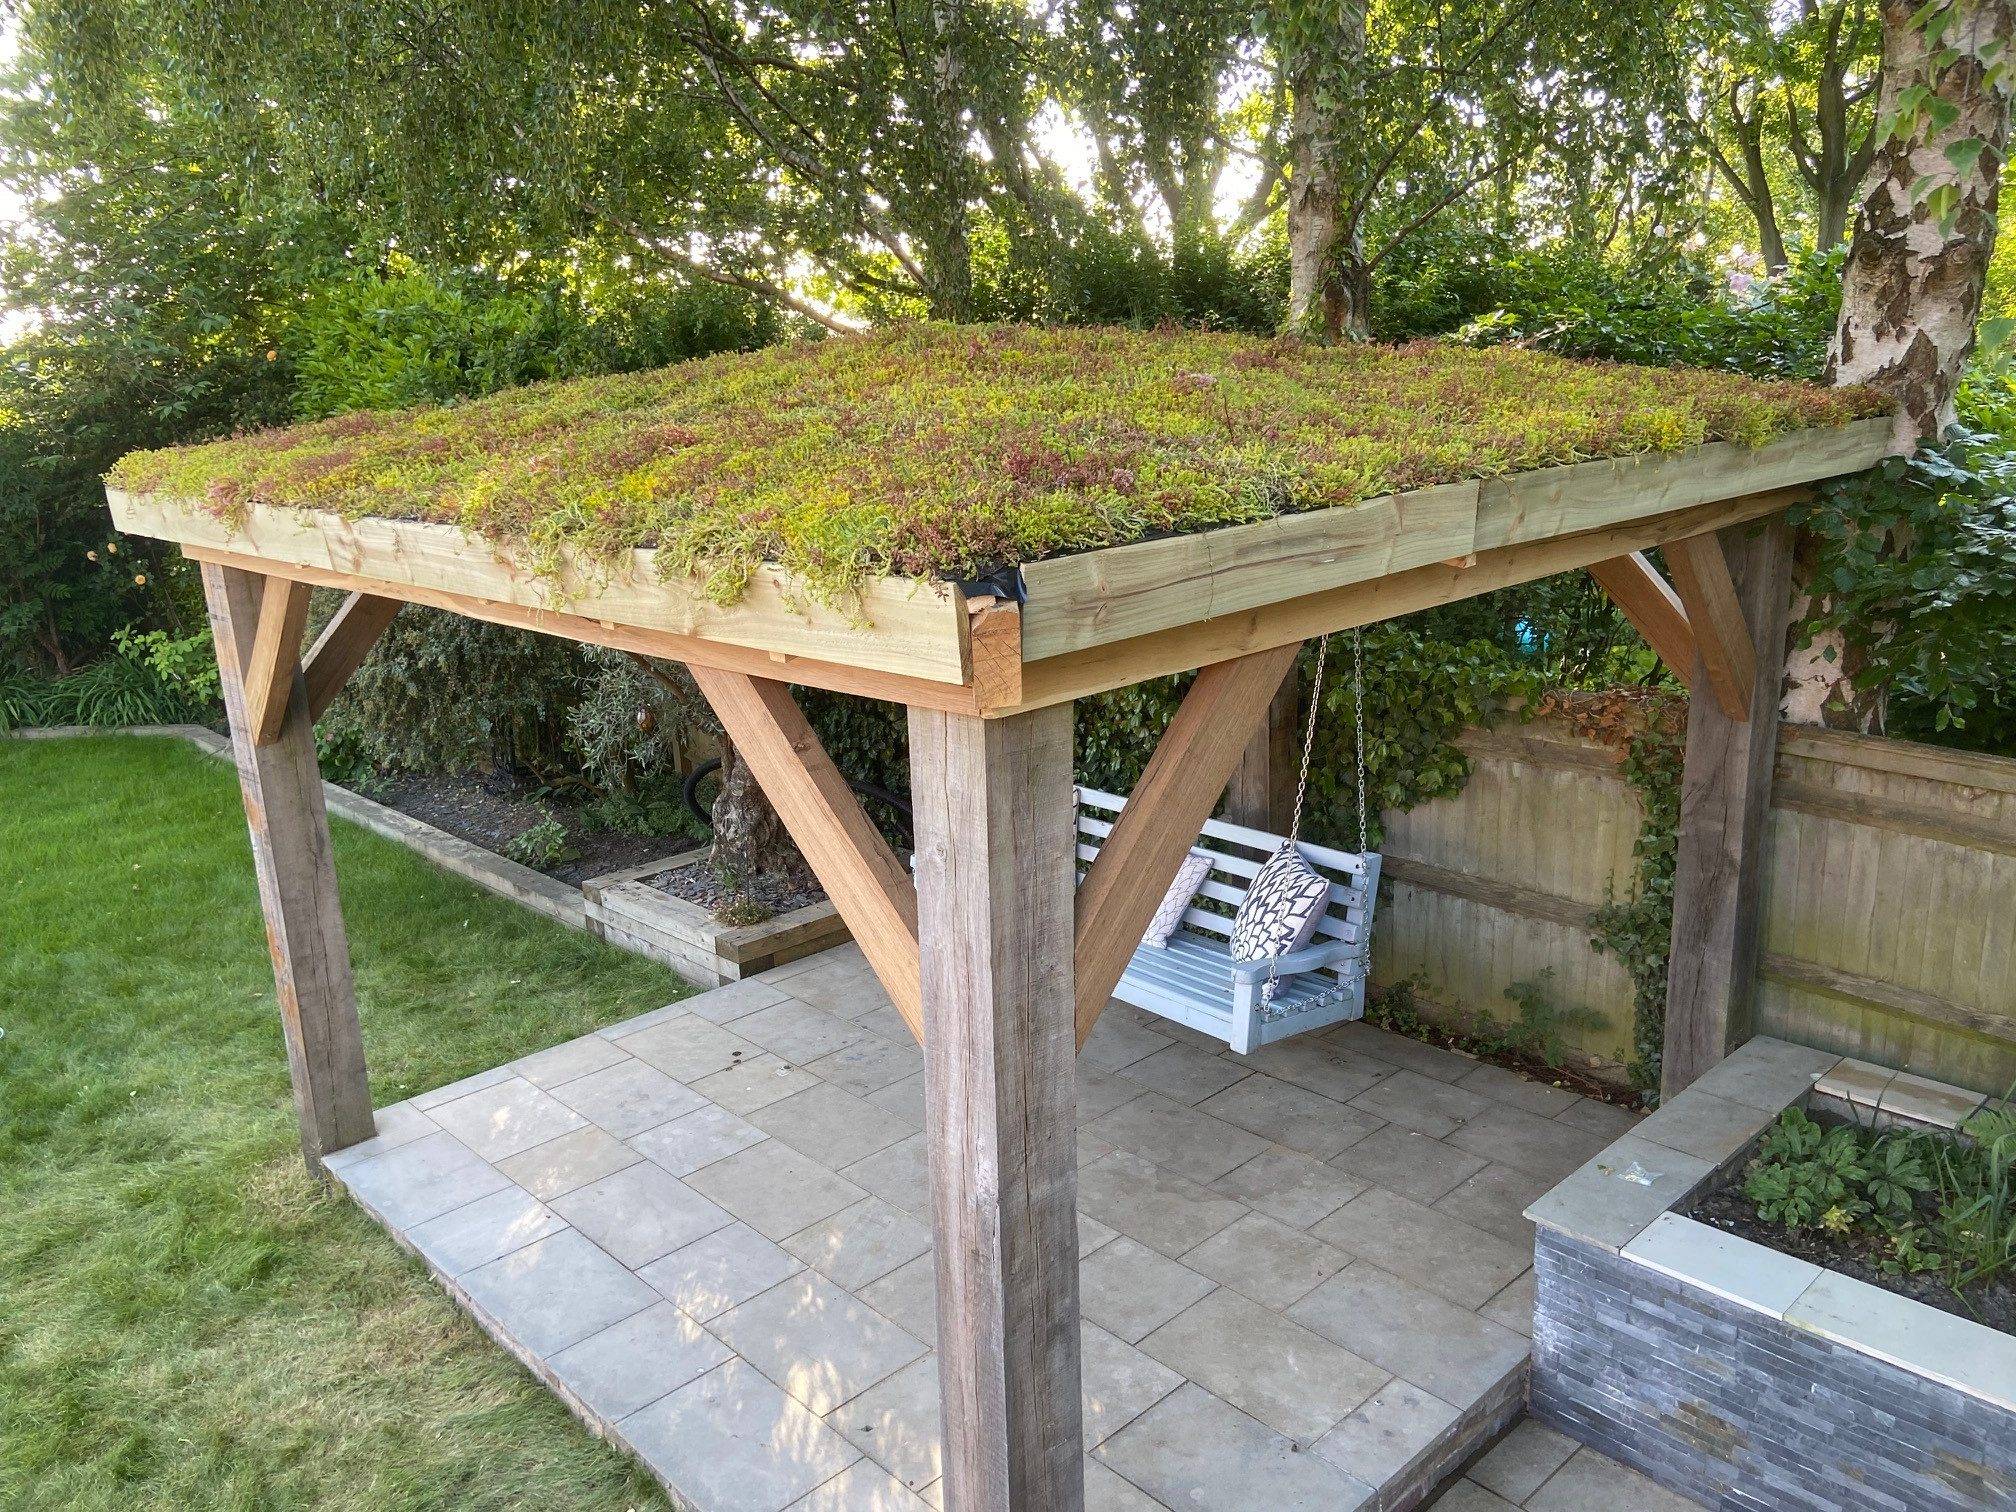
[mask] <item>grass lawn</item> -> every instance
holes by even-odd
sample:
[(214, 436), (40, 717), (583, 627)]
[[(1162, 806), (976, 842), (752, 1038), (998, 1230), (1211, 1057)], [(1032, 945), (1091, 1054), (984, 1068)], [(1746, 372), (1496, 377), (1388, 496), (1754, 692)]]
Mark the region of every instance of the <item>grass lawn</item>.
[[(362, 1212), (311, 1182), (302, 1163), (237, 784), (230, 768), (171, 738), (0, 742), (0, 1308), (0, 1504), (8, 1507), (663, 1506), (654, 1482), (592, 1436), (473, 1326)], [(390, 843), (336, 821), (334, 837), (376, 1100), (381, 1105), (664, 1003), (684, 990), (668, 972), (483, 893)]]

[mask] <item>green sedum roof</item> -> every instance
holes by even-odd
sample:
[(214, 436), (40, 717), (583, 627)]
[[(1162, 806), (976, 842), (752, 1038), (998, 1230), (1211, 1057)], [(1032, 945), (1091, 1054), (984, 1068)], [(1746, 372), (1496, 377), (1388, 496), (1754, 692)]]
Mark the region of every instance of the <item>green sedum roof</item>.
[(716, 356), (650, 372), (541, 384), (451, 406), (343, 416), (201, 445), (129, 454), (108, 477), (116, 487), (192, 501), (234, 520), (255, 504), (458, 524), (548, 572), (569, 549), (603, 557), (632, 546), (658, 546), (665, 570), (701, 574), (715, 598), (731, 601), (766, 558), (804, 574), (822, 596), (837, 598), (865, 575), (968, 576), (991, 566), (1342, 504), (1425, 485), (1723, 440), (1756, 445), (1798, 428), (1835, 426), (1885, 409), (1875, 394), (1691, 370), (1584, 363), (1511, 348), (1319, 346), (1221, 334), (912, 324), (855, 337)]

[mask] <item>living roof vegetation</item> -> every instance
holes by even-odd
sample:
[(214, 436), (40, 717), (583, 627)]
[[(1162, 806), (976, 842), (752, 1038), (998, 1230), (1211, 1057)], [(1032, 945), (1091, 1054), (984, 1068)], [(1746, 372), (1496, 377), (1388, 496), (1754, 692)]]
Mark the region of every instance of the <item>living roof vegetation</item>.
[(907, 324), (856, 337), (714, 356), (655, 371), (540, 384), (456, 405), (341, 416), (212, 443), (131, 454), (112, 469), (114, 486), (196, 502), (235, 522), (253, 504), (458, 524), (545, 573), (572, 551), (605, 558), (630, 547), (659, 547), (661, 570), (702, 575), (715, 598), (730, 602), (766, 559), (803, 574), (822, 597), (839, 598), (866, 574), (967, 577), (993, 566), (1354, 502), (1422, 486), (1722, 440), (1757, 445), (1799, 428), (1836, 426), (1885, 408), (1871, 392), (1754, 380), (1726, 373), (1580, 362), (1513, 348), (1325, 346), (1214, 333)]

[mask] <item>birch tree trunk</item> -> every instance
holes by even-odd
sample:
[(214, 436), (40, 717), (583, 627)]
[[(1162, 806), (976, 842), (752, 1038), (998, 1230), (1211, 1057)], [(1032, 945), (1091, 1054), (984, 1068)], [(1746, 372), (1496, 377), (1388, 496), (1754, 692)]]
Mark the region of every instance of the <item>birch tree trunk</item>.
[(1907, 450), (1950, 424), (1963, 363), (1973, 347), (1988, 265), (1994, 248), (1997, 195), (2009, 129), (2009, 85), (1991, 65), (2009, 45), (2012, 28), (2011, 0), (1949, 0), (1953, 19), (1936, 38), (1930, 26), (1911, 24), (1919, 6), (1910, 0), (1883, 0), (1884, 60), (1878, 119), (1903, 122), (1876, 153), (1844, 273), (1843, 302), (1827, 370), (1828, 382), (1876, 387), (1898, 401), (1897, 444)]
[(1335, 118), (1322, 98), (1322, 69), (1315, 57), (1305, 54), (1291, 70), (1290, 170), (1287, 203), (1290, 280), (1286, 327), (1291, 334), (1328, 340), (1334, 337), (1325, 303), (1325, 289), (1330, 280), (1342, 207), (1336, 160)]
[[(1896, 400), (1895, 446), (1904, 454), (1940, 434), (1955, 418), (1955, 397), (1966, 358), (1972, 350), (1995, 239), (1997, 198), (2011, 120), (2007, 54), (2012, 32), (2012, 0), (1950, 0), (1942, 10), (1927, 13), (1915, 0), (1882, 0), (1884, 63), (1878, 121), (1898, 123), (1876, 150), (1845, 268), (1843, 302), (1825, 376), (1830, 383), (1870, 385)], [(1830, 633), (1797, 646), (1788, 662), (1784, 715), (1793, 722), (1872, 731), (1883, 725), (1882, 689), (1858, 685), (1852, 656), (1841, 637)], [(1793, 624), (1802, 624), (1816, 605), (1804, 571)]]

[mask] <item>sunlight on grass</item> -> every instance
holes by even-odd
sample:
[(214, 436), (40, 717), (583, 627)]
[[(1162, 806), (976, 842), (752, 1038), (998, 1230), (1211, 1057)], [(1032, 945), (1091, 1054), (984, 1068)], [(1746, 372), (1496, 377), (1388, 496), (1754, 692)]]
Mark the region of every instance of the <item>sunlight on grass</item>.
[[(592, 1436), (484, 1336), (363, 1213), (312, 1183), (302, 1166), (245, 831), (231, 770), (174, 740), (116, 739), (0, 743), (0, 1313), (0, 1506), (630, 1506), (664, 1504), (650, 1479)], [(376, 1102), (382, 1105), (670, 1001), (684, 991), (670, 974), (439, 872), (407, 851), (338, 822), (334, 835)]]

